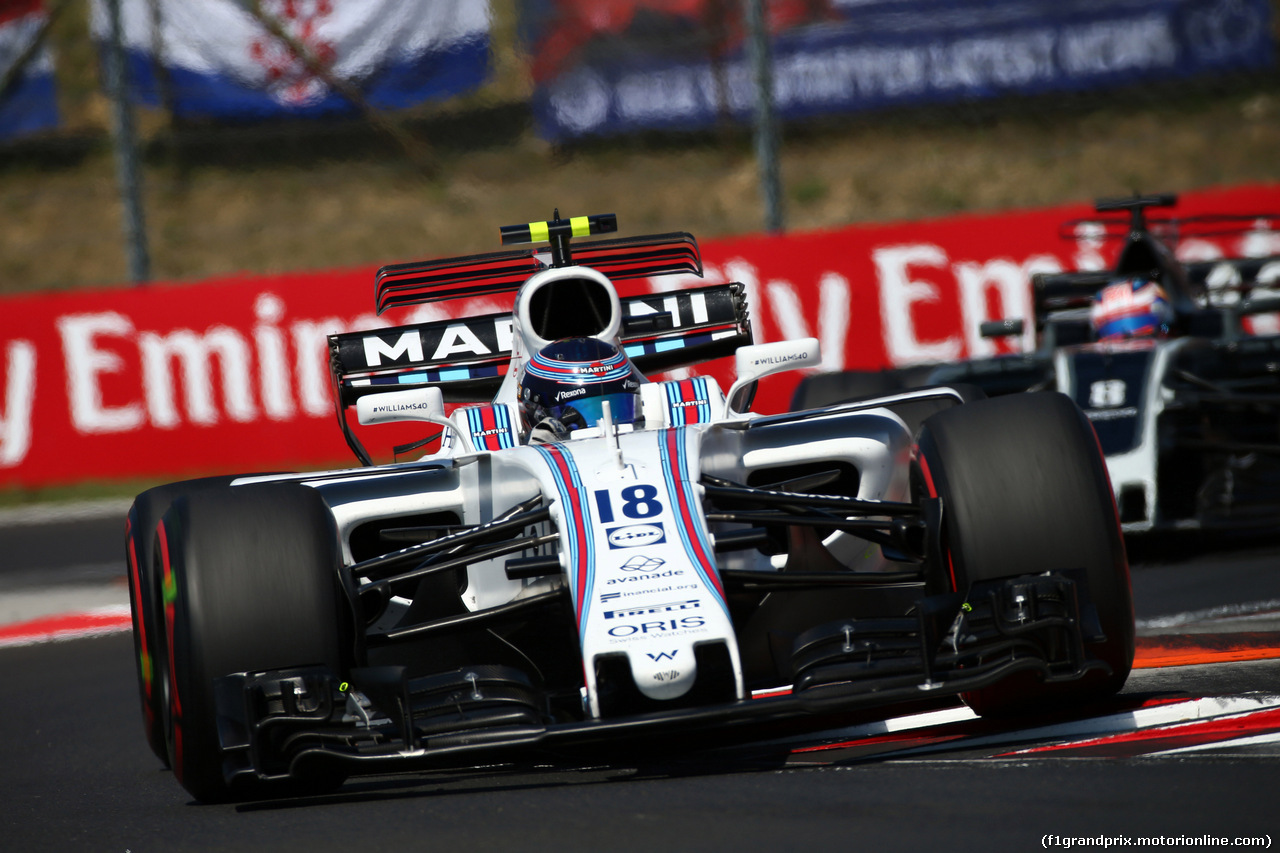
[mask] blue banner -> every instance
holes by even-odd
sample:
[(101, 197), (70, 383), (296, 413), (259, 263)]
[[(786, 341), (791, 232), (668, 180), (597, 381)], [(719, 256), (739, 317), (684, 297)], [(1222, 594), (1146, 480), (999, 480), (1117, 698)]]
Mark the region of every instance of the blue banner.
[[(364, 102), (379, 109), (402, 108), (464, 92), (481, 84), (490, 73), (489, 4), (475, 0), (261, 0), (262, 11), (288, 34), (286, 39), (275, 35), (238, 0), (121, 0), (122, 26), (134, 99), (153, 106), (167, 99), (176, 116), (251, 119), (280, 116), (313, 116), (352, 112), (357, 108), (337, 89), (355, 89)], [(102, 0), (93, 0), (93, 32), (101, 45), (110, 33)]]
[[(806, 19), (781, 27), (773, 16), (774, 97), (778, 115), (789, 118), (1015, 95), (1087, 90), (1215, 73), (1267, 68), (1274, 64), (1271, 0), (892, 0), (829, 0)], [(539, 13), (532, 44), (535, 67), (545, 69), (534, 91), (535, 114), (541, 134), (551, 140), (650, 129), (695, 129), (710, 126), (723, 117), (747, 122), (754, 107), (753, 75), (740, 37), (703, 42), (700, 50), (670, 50), (692, 26), (706, 27), (707, 18), (656, 15), (664, 0), (629, 0), (633, 6), (654, 6), (654, 13), (584, 38), (582, 21), (572, 19), (580, 0), (528, 0)], [(643, 19), (650, 38), (627, 40), (629, 26)], [(656, 20), (664, 20), (671, 37), (652, 39)], [(548, 4), (567, 16), (556, 19)]]
[[(58, 126), (59, 121), (52, 58), (47, 47), (41, 47), (33, 54), (5, 92), (0, 93), (0, 139), (11, 139)], [(17, 2), (0, 9), (0, 76), (4, 75), (31, 45), (46, 23), (46, 16), (39, 2)]]

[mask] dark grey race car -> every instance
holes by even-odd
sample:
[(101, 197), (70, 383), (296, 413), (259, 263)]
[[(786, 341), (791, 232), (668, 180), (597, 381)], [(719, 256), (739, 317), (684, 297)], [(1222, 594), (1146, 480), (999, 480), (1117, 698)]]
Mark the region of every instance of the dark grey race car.
[[(801, 408), (916, 386), (963, 383), (981, 388), (989, 396), (1053, 389), (1074, 399), (1092, 422), (1105, 456), (1125, 533), (1142, 533), (1155, 530), (1245, 528), (1264, 531), (1280, 525), (1280, 335), (1250, 333), (1251, 318), (1280, 308), (1280, 256), (1233, 258), (1180, 263), (1170, 249), (1179, 237), (1265, 234), (1280, 214), (1252, 214), (1167, 218), (1148, 218), (1148, 208), (1176, 205), (1176, 196), (1164, 195), (1098, 201), (1099, 219), (1063, 223), (1064, 235), (1091, 223), (1105, 236), (1125, 241), (1113, 270), (1035, 275), (1031, 281), (1033, 316), (984, 323), (983, 336), (1021, 335), (1033, 323), (1036, 343), (1034, 352), (880, 372), (853, 371), (808, 377), (797, 390), (793, 406)], [(1100, 341), (1095, 330), (1098, 295), (1111, 284), (1134, 280), (1151, 281), (1162, 290), (1169, 312), (1157, 334)]]

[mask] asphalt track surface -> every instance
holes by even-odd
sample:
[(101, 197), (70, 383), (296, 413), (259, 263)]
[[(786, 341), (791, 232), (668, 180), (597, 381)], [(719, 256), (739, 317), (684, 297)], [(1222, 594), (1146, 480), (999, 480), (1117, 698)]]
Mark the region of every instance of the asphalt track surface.
[[(1186, 543), (1137, 556), (1133, 571), (1141, 658), (1121, 697), (1067, 717), (976, 721), (963, 708), (940, 708), (813, 736), (678, 761), (564, 768), (489, 769), (351, 780), (332, 796), (249, 804), (208, 806), (195, 804), (151, 755), (143, 740), (129, 634), (118, 631), (91, 638), (1, 646), (0, 851), (340, 850), (726, 850), (1024, 850), (1060, 846), (1137, 846), (1144, 838), (1196, 849), (1280, 842), (1280, 544)], [(0, 621), (41, 618), (73, 606), (123, 602), (122, 518), (116, 507), (64, 521), (0, 516)]]

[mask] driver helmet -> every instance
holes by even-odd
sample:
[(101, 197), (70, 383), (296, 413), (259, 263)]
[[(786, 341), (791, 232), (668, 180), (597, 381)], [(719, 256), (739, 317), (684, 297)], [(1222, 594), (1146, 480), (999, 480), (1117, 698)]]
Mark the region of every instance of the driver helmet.
[(556, 433), (565, 437), (574, 430), (596, 426), (602, 418), (603, 403), (609, 402), (612, 421), (616, 424), (634, 424), (639, 418), (639, 390), (642, 377), (619, 348), (600, 339), (587, 337), (572, 337), (553, 342), (532, 356), (519, 375), (517, 391), (525, 429), (530, 430), (549, 420), (553, 422)]
[(1101, 341), (1163, 336), (1168, 335), (1173, 313), (1163, 289), (1156, 281), (1142, 277), (1131, 277), (1108, 284), (1094, 298), (1090, 318), (1095, 337)]

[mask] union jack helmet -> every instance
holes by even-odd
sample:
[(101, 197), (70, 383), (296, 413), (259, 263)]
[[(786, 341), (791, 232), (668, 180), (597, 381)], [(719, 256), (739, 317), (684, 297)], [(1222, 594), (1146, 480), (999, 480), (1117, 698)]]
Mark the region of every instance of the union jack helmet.
[(642, 378), (623, 352), (611, 344), (595, 338), (573, 337), (553, 342), (535, 354), (522, 369), (518, 381), (517, 390), (525, 428), (529, 430), (548, 418), (558, 421), (569, 431), (596, 426), (601, 421), (605, 401), (609, 403), (612, 421), (616, 424), (634, 424), (639, 418), (639, 389)]
[(1106, 286), (1095, 296), (1091, 311), (1091, 322), (1096, 338), (1105, 341), (1168, 335), (1173, 312), (1163, 289), (1157, 282), (1143, 277), (1133, 277), (1114, 282)]

